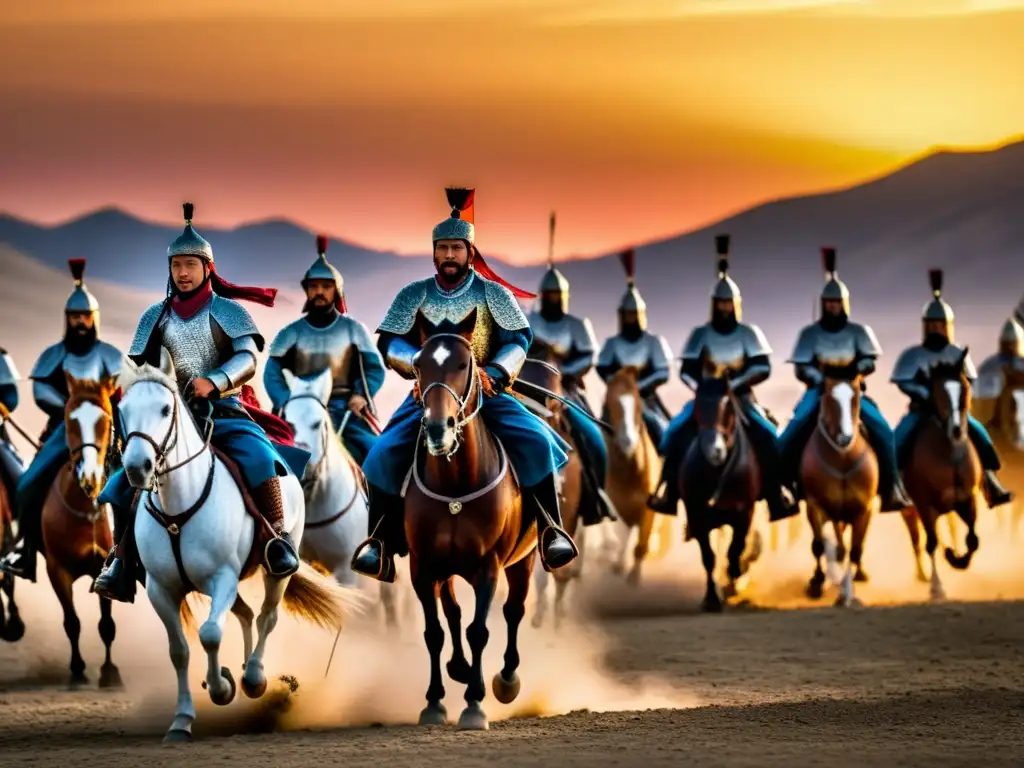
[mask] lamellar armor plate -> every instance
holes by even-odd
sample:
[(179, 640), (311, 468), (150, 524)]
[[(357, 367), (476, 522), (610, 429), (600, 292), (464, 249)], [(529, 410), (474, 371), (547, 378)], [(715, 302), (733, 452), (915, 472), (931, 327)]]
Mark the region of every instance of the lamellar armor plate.
[(63, 342), (59, 342), (47, 348), (38, 359), (30, 374), (31, 379), (40, 381), (50, 379), (61, 367), (76, 378), (97, 381), (105, 377), (115, 377), (121, 372), (123, 357), (120, 351), (106, 342), (98, 341), (85, 355), (75, 355), (68, 353)]
[[(570, 315), (566, 315), (555, 321), (549, 321), (536, 312), (532, 312), (527, 316), (535, 337), (530, 352), (530, 357), (536, 357), (558, 365), (564, 375), (579, 376), (582, 372), (575, 369), (579, 358), (578, 365), (584, 368), (583, 373), (592, 366), (592, 359), (597, 351), (596, 335), (589, 319), (583, 319)], [(573, 357), (573, 363), (566, 367), (565, 362)]]
[(995, 354), (984, 360), (978, 369), (978, 377), (973, 386), (973, 394), (978, 399), (994, 399), (999, 397), (1003, 392), (1006, 386), (1006, 375), (1009, 371), (1014, 374), (1015, 380), (1019, 380), (1019, 375), (1024, 372), (1024, 358), (1015, 355)]
[(293, 373), (300, 377), (316, 376), (329, 368), (333, 379), (332, 399), (351, 394), (355, 382), (359, 380), (359, 370), (356, 356), (361, 353), (373, 355), (377, 353), (366, 327), (355, 319), (339, 314), (331, 324), (323, 328), (314, 327), (304, 318), (300, 318), (282, 329), (272, 342), (269, 351), (271, 357), (281, 358), (292, 351)]
[[(890, 379), (893, 383), (912, 383), (919, 374), (928, 375), (929, 368), (934, 365), (943, 364), (955, 364), (963, 353), (963, 348), (953, 344), (948, 344), (940, 350), (936, 351), (930, 350), (920, 345), (911, 347), (904, 351), (896, 361)], [(967, 379), (973, 383), (977, 378), (977, 371), (968, 353), (965, 363)]]
[(849, 322), (838, 332), (829, 332), (816, 323), (806, 326), (800, 333), (789, 362), (801, 366), (808, 365), (817, 367), (828, 366), (842, 367), (864, 359), (876, 359), (882, 355), (882, 349), (873, 331), (869, 326)]
[(20, 376), (13, 360), (5, 350), (0, 349), (0, 386), (16, 385), (20, 378)]
[(476, 310), (476, 321), (471, 342), (478, 365), (487, 365), (498, 351), (498, 338), (494, 330), (495, 325), (510, 332), (529, 328), (527, 319), (512, 293), (507, 288), (471, 272), (462, 285), (450, 292), (440, 288), (433, 277), (411, 283), (401, 290), (393, 302), (377, 331), (403, 336), (412, 331), (418, 314), (435, 327), (444, 324), (457, 325)]
[(731, 333), (725, 334), (719, 333), (708, 323), (694, 329), (684, 347), (682, 355), (683, 360), (702, 360), (723, 371), (728, 370), (735, 373), (744, 370), (746, 364), (751, 358), (769, 356), (772, 351), (766, 337), (757, 325), (741, 323)]

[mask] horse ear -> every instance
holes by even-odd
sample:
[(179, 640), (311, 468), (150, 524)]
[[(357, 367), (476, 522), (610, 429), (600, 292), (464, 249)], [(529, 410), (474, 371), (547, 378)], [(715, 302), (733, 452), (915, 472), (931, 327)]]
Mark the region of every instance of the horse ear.
[(292, 371), (286, 368), (282, 368), (281, 370), (287, 388), (289, 392), (295, 389), (296, 377)]
[(64, 369), (64, 375), (68, 390), (70, 392), (74, 391), (78, 385), (78, 380), (66, 369)]
[(969, 346), (965, 346), (962, 351), (961, 355), (959, 357), (959, 364), (961, 367), (965, 366), (969, 353)]
[(117, 377), (117, 386), (121, 388), (123, 392), (127, 392), (130, 387), (134, 384), (139, 375), (140, 371), (139, 367), (129, 358), (124, 359), (121, 370)]
[(177, 380), (176, 370), (169, 351), (166, 347), (160, 346), (160, 362), (159, 371), (169, 378), (175, 381)]
[(477, 309), (474, 307), (470, 312), (458, 325), (455, 332), (464, 338), (468, 341), (472, 339), (473, 332), (475, 328), (477, 317)]
[(330, 398), (330, 395), (333, 388), (333, 375), (329, 367), (319, 374), (314, 383), (315, 391), (321, 402), (325, 405)]
[(437, 327), (428, 320), (425, 317), (421, 312), (417, 312), (416, 318), (414, 322), (414, 332), (418, 339), (418, 346), (422, 347), (430, 337), (437, 332)]

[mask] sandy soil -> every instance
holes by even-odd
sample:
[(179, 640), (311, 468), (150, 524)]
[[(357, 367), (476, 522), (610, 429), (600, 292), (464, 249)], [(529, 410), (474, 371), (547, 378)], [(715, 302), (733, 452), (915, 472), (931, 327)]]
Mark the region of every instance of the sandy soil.
[[(925, 585), (917, 585), (898, 519), (885, 516), (876, 523), (876, 544), (866, 562), (875, 579), (859, 593), (869, 607), (853, 610), (810, 605), (799, 593), (812, 568), (800, 524), (776, 533), (743, 600), (723, 615), (705, 616), (697, 611), (702, 587), (694, 545), (676, 546), (664, 559), (649, 566), (640, 589), (632, 590), (594, 563), (571, 599), (571, 619), (558, 630), (524, 626), (521, 700), (506, 708), (488, 700), (489, 733), (460, 733), (454, 728), (423, 730), (413, 724), (423, 703), (427, 671), (417, 607), (411, 603), (400, 633), (386, 634), (373, 615), (356, 620), (344, 631), (328, 676), (323, 673), (334, 637), (284, 619), (271, 642), (267, 671), (297, 676), (298, 690), (289, 694), (281, 682), (258, 704), (240, 698), (226, 708), (215, 708), (199, 685), (205, 665), (198, 643), (193, 643), (192, 678), (198, 714), (193, 745), (170, 747), (160, 743), (174, 704), (173, 681), (163, 631), (145, 600), (115, 609), (120, 628), (114, 654), (129, 687), (123, 693), (66, 689), (67, 651), (52, 595), (42, 583), (19, 593), (29, 629), (22, 643), (0, 647), (0, 765), (181, 765), (245, 763), (264, 766), (309, 764), (523, 766), (557, 761), (558, 765), (979, 765), (1020, 765), (1024, 760), (1024, 586), (1006, 519), (990, 518), (975, 569), (963, 575), (941, 570), (951, 601), (930, 606)], [(83, 617), (83, 645), (94, 681), (102, 650), (94, 631), (97, 612), (83, 582), (78, 591)], [(489, 677), (500, 665), (505, 630), (495, 612), (486, 660)], [(241, 652), (233, 622), (226, 633), (226, 663), (235, 668)], [(446, 704), (453, 722), (461, 709), (462, 687), (449, 683)]]

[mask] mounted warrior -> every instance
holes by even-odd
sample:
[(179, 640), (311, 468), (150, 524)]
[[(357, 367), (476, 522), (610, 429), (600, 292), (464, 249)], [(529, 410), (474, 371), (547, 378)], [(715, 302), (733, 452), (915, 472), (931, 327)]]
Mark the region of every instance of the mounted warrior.
[[(790, 516), (798, 510), (782, 488), (777, 430), (755, 398), (753, 387), (769, 378), (771, 372), (770, 357), (772, 351), (761, 329), (753, 324), (742, 322), (742, 298), (739, 286), (729, 275), (730, 235), (719, 235), (715, 237), (718, 278), (711, 292), (711, 321), (694, 328), (684, 346), (680, 376), (685, 385), (696, 393), (705, 375), (727, 378), (747, 420), (747, 430), (762, 472), (762, 498), (766, 499), (773, 522)], [(662, 484), (663, 492), (652, 497), (651, 508), (666, 514), (676, 514), (678, 498), (677, 472), (697, 432), (694, 417), (694, 399), (673, 420), (664, 438), (663, 452), (665, 456)]]
[[(523, 489), (525, 519), (537, 522), (539, 549), (545, 568), (563, 567), (577, 556), (576, 546), (561, 527), (556, 474), (566, 462), (568, 447), (556, 433), (507, 392), (525, 360), (534, 335), (515, 297), (534, 297), (530, 294), (511, 288), (487, 267), (475, 245), (475, 231), (472, 221), (473, 189), (447, 189), (452, 215), (433, 229), (433, 259), (437, 275), (408, 284), (398, 294), (378, 328), (378, 346), (387, 366), (406, 379), (415, 379), (421, 336), (455, 332), (463, 322), (475, 317), (471, 344), (485, 394), (480, 410), (489, 430), (501, 441)], [(370, 485), (369, 538), (356, 550), (351, 567), (357, 572), (386, 582), (394, 581), (394, 555), (407, 553), (404, 531), (402, 488), (413, 461), (425, 412), (415, 388), (393, 415), (364, 462), (363, 470)]]
[(284, 327), (272, 341), (264, 374), (264, 383), (275, 413), (279, 414), (291, 395), (283, 370), (287, 370), (300, 378), (311, 379), (330, 369), (333, 382), (328, 408), (332, 423), (349, 452), (358, 463), (362, 463), (376, 439), (377, 433), (366, 420), (375, 417), (374, 398), (384, 382), (385, 368), (366, 326), (346, 314), (342, 274), (326, 259), (327, 237), (320, 235), (316, 240), (318, 257), (306, 272), (301, 283), (307, 297), (303, 317)]
[[(552, 212), (550, 219), (548, 269), (541, 281), (535, 308), (526, 316), (534, 335), (527, 358), (548, 363), (560, 370), (562, 387), (566, 396), (584, 412), (569, 407), (565, 412), (572, 438), (578, 450), (584, 470), (585, 481), (592, 486), (591, 493), (597, 504), (583, 506), (584, 525), (599, 524), (604, 519), (614, 519), (607, 496), (603, 492), (607, 474), (608, 456), (603, 436), (593, 419), (586, 416), (594, 414), (585, 395), (583, 378), (593, 368), (597, 358), (597, 340), (590, 320), (569, 314), (569, 282), (561, 272), (553, 266), (553, 245), (556, 215)], [(523, 395), (536, 397), (534, 392), (524, 388)]]
[[(964, 357), (965, 349), (954, 342), (954, 313), (952, 307), (942, 299), (943, 271), (934, 268), (928, 273), (934, 298), (924, 306), (922, 315), (923, 342), (907, 349), (899, 356), (890, 378), (910, 400), (908, 412), (896, 427), (896, 444), (901, 467), (911, 454), (923, 413), (928, 405), (930, 398), (928, 379), (930, 367), (944, 363), (957, 364), (963, 355), (966, 379), (973, 385), (979, 376), (968, 354)], [(1012, 501), (1013, 494), (1004, 488), (995, 474), (1001, 467), (1000, 459), (986, 428), (972, 415), (968, 415), (968, 435), (978, 454), (984, 473), (984, 490), (989, 507), (995, 507)]]
[(100, 339), (99, 319), (99, 304), (83, 283), (86, 259), (70, 259), (69, 266), (75, 285), (65, 305), (65, 331), (63, 340), (45, 349), (30, 373), (33, 384), (33, 396), (37, 405), (49, 418), (40, 439), (42, 446), (18, 481), (15, 499), (15, 504), (20, 523), (21, 541), (19, 547), (0, 562), (0, 570), (33, 582), (36, 578), (36, 555), (41, 545), (41, 513), (48, 491), (61, 467), (70, 460), (65, 431), (65, 407), (69, 395), (66, 373), (77, 379), (99, 380), (107, 378), (116, 379), (121, 371), (124, 357), (118, 349)]
[[(871, 327), (850, 321), (850, 294), (846, 285), (837, 277), (835, 248), (826, 247), (821, 250), (826, 282), (820, 296), (821, 318), (802, 329), (789, 362), (794, 363), (796, 376), (807, 388), (781, 438), (785, 476), (797, 489), (798, 495), (803, 497), (797, 479), (800, 459), (817, 422), (824, 368), (852, 367), (865, 377), (873, 373), (882, 350)], [(893, 433), (876, 403), (865, 395), (861, 401), (861, 419), (867, 431), (868, 440), (879, 462), (879, 493), (882, 511), (897, 511), (911, 505), (898, 473)]]
[[(201, 428), (209, 429), (209, 441), (238, 465), (253, 500), (275, 534), (263, 551), (265, 571), (276, 578), (291, 575), (298, 569), (299, 559), (289, 535), (283, 531), (285, 513), (279, 479), (290, 471), (301, 478), (309, 453), (286, 445), (272, 443), (264, 428), (288, 435), (287, 426), (251, 403), (246, 385), (256, 373), (257, 357), (265, 343), (247, 310), (235, 298), (273, 307), (276, 290), (236, 286), (224, 281), (216, 271), (212, 246), (192, 226), (193, 204), (184, 203), (184, 230), (167, 249), (169, 273), (167, 299), (148, 308), (141, 318), (128, 354), (134, 363), (160, 366), (165, 355), (170, 359), (180, 391)], [(134, 601), (136, 554), (134, 538), (134, 493), (122, 469), (111, 477), (99, 500), (114, 505), (120, 542), (92, 587), (100, 595), (125, 602)]]
[(1014, 379), (1019, 381), (1024, 373), (1024, 329), (1016, 319), (1012, 317), (1007, 319), (1001, 329), (998, 341), (998, 352), (983, 361), (978, 370), (978, 379), (974, 387), (975, 400), (998, 400), (1003, 393), (1009, 380)]
[(617, 310), (619, 332), (605, 341), (599, 353), (596, 368), (598, 375), (606, 383), (623, 368), (630, 367), (637, 369), (639, 390), (643, 402), (642, 415), (647, 430), (655, 446), (660, 446), (670, 415), (658, 396), (657, 389), (669, 381), (673, 356), (665, 336), (649, 331), (646, 302), (635, 285), (635, 250), (629, 249), (620, 255), (627, 281), (627, 289), (621, 299)]
[(18, 482), (25, 469), (24, 464), (13, 443), (7, 430), (7, 421), (19, 403), (19, 395), (17, 386), (20, 376), (13, 360), (6, 351), (0, 348), (0, 479), (3, 483), (9, 499), (14, 499)]

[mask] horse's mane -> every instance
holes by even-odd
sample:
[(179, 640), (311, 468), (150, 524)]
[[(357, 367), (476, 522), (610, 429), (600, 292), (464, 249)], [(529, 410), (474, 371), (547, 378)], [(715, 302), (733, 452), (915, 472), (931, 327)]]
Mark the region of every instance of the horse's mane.
[(129, 384), (126, 391), (136, 384), (140, 383), (151, 382), (162, 384), (177, 394), (178, 390), (177, 381), (159, 369), (147, 363), (134, 370)]
[(84, 401), (88, 401), (92, 402), (99, 401), (109, 403), (109, 391), (104, 391), (103, 382), (89, 379), (77, 379), (75, 385), (69, 393), (66, 410), (70, 412), (76, 406)]

